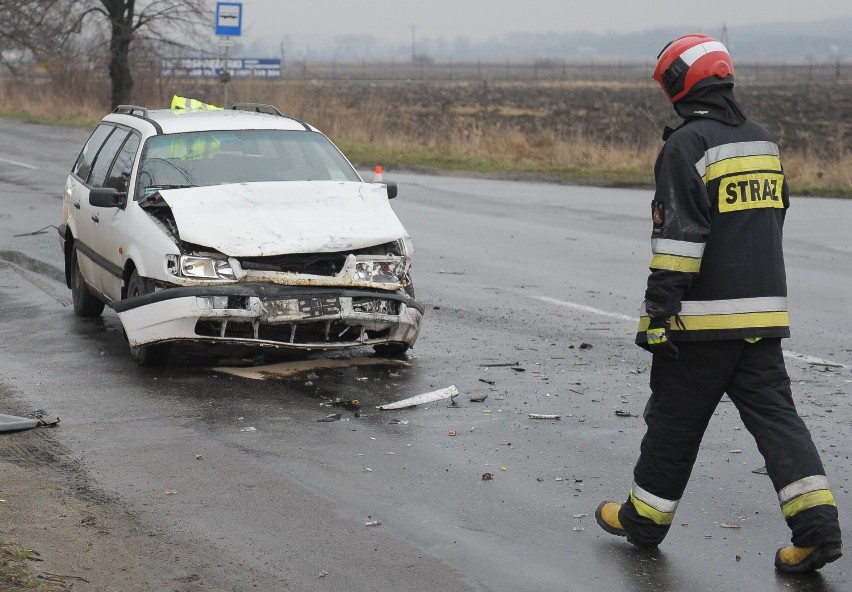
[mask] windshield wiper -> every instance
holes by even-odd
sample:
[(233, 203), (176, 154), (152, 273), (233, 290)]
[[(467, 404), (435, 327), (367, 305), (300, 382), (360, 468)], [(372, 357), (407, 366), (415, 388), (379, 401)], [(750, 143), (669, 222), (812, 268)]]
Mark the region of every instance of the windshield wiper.
[(171, 189), (175, 189), (190, 188), (197, 187), (197, 185), (189, 184), (163, 184), (161, 185), (153, 185), (145, 187), (145, 189), (161, 190), (164, 189), (168, 190)]

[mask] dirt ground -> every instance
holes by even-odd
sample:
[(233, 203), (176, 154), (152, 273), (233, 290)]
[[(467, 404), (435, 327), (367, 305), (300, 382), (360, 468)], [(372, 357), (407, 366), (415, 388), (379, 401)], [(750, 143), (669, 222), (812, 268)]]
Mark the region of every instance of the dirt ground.
[[(55, 428), (41, 427), (24, 431), (0, 433), (0, 562), (0, 589), (4, 592), (139, 592), (171, 590), (189, 592), (212, 589), (201, 584), (201, 577), (176, 545), (169, 544), (160, 533), (145, 530), (122, 503), (93, 488), (75, 462), (57, 442), (54, 430), (62, 430), (61, 423)], [(0, 388), (0, 401), (6, 411), (13, 402), (12, 395)], [(21, 409), (7, 413), (25, 415), (30, 411)]]

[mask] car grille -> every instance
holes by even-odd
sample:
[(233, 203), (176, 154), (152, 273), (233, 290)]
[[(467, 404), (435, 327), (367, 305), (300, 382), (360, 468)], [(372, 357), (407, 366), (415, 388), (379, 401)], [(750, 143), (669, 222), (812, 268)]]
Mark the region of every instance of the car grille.
[[(201, 337), (209, 337), (266, 341), (303, 345), (315, 343), (331, 344), (336, 343), (345, 344), (361, 342), (361, 327), (348, 325), (340, 321), (324, 321), (295, 323), (267, 324), (261, 323), (258, 327), (258, 334), (256, 339), (252, 323), (233, 321), (215, 321), (203, 320), (197, 322), (195, 329), (196, 334)], [(367, 336), (370, 340), (387, 338), (390, 329), (378, 331), (369, 331)]]
[(391, 255), (400, 256), (399, 249), (396, 243), (388, 243), (380, 245), (344, 252), (317, 253), (303, 254), (289, 254), (260, 257), (248, 257), (238, 258), (242, 268), (246, 270), (277, 272), (285, 272), (325, 276), (332, 276), (338, 274), (342, 269), (349, 254), (360, 255)]

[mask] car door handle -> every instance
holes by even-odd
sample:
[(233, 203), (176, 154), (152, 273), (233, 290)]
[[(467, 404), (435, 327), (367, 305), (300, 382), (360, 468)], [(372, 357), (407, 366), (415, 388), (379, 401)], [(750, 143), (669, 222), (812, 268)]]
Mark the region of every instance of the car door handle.
[(99, 216), (96, 214), (91, 217), (91, 218), (94, 222), (98, 223), (99, 221)]
[(74, 202), (73, 207), (79, 210), (80, 208), (80, 202)]

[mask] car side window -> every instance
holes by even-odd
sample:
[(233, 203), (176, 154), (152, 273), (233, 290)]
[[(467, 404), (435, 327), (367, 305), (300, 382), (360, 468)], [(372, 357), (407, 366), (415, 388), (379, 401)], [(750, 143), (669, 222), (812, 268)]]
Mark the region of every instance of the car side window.
[(105, 142), (95, 158), (88, 184), (93, 187), (103, 187), (105, 183), (107, 174), (116, 158), (121, 147), (129, 134), (129, 130), (120, 128), (115, 128)]
[(140, 142), (139, 136), (131, 133), (125, 142), (117, 156), (108, 174), (104, 183), (104, 187), (110, 187), (124, 192), (128, 191), (128, 182), (131, 172), (135, 155), (138, 149)]
[(72, 169), (72, 173), (81, 179), (86, 182), (91, 172), (93, 162), (107, 137), (114, 128), (114, 126), (106, 124), (100, 124), (93, 132), (80, 153)]

